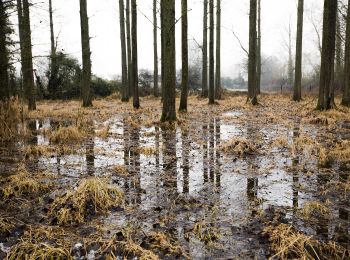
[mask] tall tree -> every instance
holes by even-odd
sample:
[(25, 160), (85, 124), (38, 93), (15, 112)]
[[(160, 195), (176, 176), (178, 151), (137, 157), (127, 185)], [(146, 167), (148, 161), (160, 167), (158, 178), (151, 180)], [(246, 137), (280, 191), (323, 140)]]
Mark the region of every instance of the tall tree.
[(132, 79), (133, 75), (132, 60), (131, 40), (130, 18), (130, 1), (132, 0), (126, 0), (126, 33), (127, 41), (126, 39), (127, 45), (127, 49), (128, 69), (128, 95), (129, 97), (133, 95), (133, 90)]
[[(164, 50), (165, 48), (164, 43), (165, 45), (164, 38), (164, 32), (165, 31), (161, 30), (161, 94), (162, 100), (161, 98), (162, 102), (164, 98), (164, 92), (165, 79), (164, 81), (165, 67)], [(161, 28), (163, 28), (164, 22), (164, 5), (161, 4), (160, 7), (160, 18)]]
[(9, 76), (8, 71), (9, 67), (8, 44), (8, 35), (10, 32), (8, 16), (7, 10), (8, 8), (8, 2), (3, 0), (0, 0), (0, 101), (4, 101), (10, 97), (9, 82)]
[(188, 88), (188, 27), (187, 6), (187, 0), (183, 0), (181, 1), (182, 19), (182, 72), (181, 91), (181, 95), (179, 111), (187, 111)]
[(51, 44), (50, 63), (50, 75), (49, 79), (48, 86), (49, 93), (51, 98), (55, 98), (57, 97), (58, 69), (57, 61), (56, 48), (54, 34), (53, 12), (52, 4), (52, 0), (49, 0), (49, 10), (50, 30), (50, 40)]
[(132, 69), (133, 73), (132, 77), (133, 93), (133, 107), (137, 109), (140, 108), (139, 98), (138, 79), (138, 49), (137, 28), (137, 5), (136, 0), (132, 0), (131, 4), (132, 20), (131, 34), (132, 38)]
[(216, 64), (215, 83), (215, 98), (217, 99), (221, 99), (222, 90), (221, 87), (221, 0), (217, 0), (216, 11), (216, 38)]
[(288, 77), (287, 79), (288, 87), (292, 88), (294, 77), (294, 70), (292, 52), (292, 37), (291, 22), (289, 22), (288, 33), (288, 41), (287, 45), (288, 49), (288, 54), (287, 77)]
[(36, 110), (36, 103), (33, 70), (32, 55), (32, 51), (30, 17), (30, 13), (28, 0), (17, 0), (18, 17), (19, 31), (20, 39), (21, 59), (23, 82), (25, 92), (25, 96), (28, 101), (28, 110)]
[(342, 43), (343, 41), (342, 36), (343, 38), (342, 32), (340, 14), (339, 10), (337, 13), (336, 38), (335, 51), (335, 79), (335, 86), (339, 89), (343, 89), (344, 85), (344, 73), (343, 58), (344, 60), (343, 53), (343, 48)]
[(91, 83), (91, 56), (90, 47), (89, 28), (89, 24), (87, 10), (87, 0), (80, 0), (80, 9), (81, 31), (82, 56), (83, 69), (82, 72), (82, 85), (81, 89), (83, 102), (83, 107), (87, 107), (92, 106)]
[(175, 41), (175, 0), (161, 0), (162, 24), (161, 28), (163, 36), (164, 58), (164, 64), (166, 64), (163, 69), (164, 69), (164, 84), (163, 88), (164, 92), (163, 97), (163, 107), (161, 121), (172, 121), (176, 120), (175, 96), (176, 78)]
[(260, 94), (261, 92), (261, 52), (261, 42), (262, 38), (261, 31), (261, 0), (258, 0), (258, 4), (257, 2), (258, 7), (258, 11), (257, 28), (257, 94)]
[(296, 48), (295, 69), (295, 78), (294, 82), (293, 99), (295, 101), (300, 101), (301, 99), (301, 92), (302, 70), (302, 57), (303, 35), (303, 22), (304, 4), (304, 0), (299, 0), (298, 5), (298, 12), (297, 31)]
[(215, 92), (214, 71), (214, 62), (215, 64), (214, 57), (214, 0), (209, 0), (209, 14), (210, 18), (209, 33), (209, 104), (214, 104), (215, 102)]
[(203, 37), (202, 56), (202, 97), (208, 97), (208, 23), (208, 0), (204, 0), (203, 3), (204, 3), (203, 22)]
[(248, 100), (252, 103), (250, 104), (257, 105), (258, 103), (256, 93), (257, 76), (256, 69), (257, 68), (256, 63), (257, 40), (257, 29), (256, 31), (257, 25), (257, 0), (250, 0), (250, 4), (249, 25), (249, 45), (248, 68)]
[(128, 92), (128, 87), (127, 66), (126, 46), (125, 33), (125, 29), (124, 8), (124, 0), (119, 0), (119, 9), (120, 31), (121, 51), (121, 55), (122, 75), (122, 101), (126, 103), (129, 99)]
[(350, 107), (350, 7), (350, 0), (348, 0), (348, 7), (346, 21), (346, 32), (345, 51), (345, 68), (344, 72), (345, 79), (345, 83), (342, 101), (342, 104), (345, 106)]
[(319, 93), (317, 109), (322, 110), (328, 110), (334, 106), (333, 94), (334, 74), (335, 43), (336, 33), (336, 24), (337, 8), (338, 0), (324, 0), (323, 28), (322, 48), (320, 76)]
[(153, 35), (154, 53), (154, 81), (153, 79), (154, 85), (154, 96), (157, 97), (159, 96), (158, 81), (158, 38), (157, 18), (157, 0), (153, 0)]

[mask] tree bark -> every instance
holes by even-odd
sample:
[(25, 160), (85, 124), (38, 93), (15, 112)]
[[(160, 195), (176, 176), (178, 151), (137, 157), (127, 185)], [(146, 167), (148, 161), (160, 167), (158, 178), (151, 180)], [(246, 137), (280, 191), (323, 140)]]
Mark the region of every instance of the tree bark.
[(257, 24), (258, 22), (257, 29), (257, 35), (258, 33), (257, 40), (257, 94), (260, 94), (261, 92), (261, 37), (262, 39), (261, 32), (261, 0), (258, 0), (258, 17)]
[(157, 97), (159, 96), (158, 79), (158, 43), (157, 45), (158, 37), (157, 18), (157, 0), (153, 0), (153, 35), (154, 53), (154, 96)]
[(256, 31), (257, 25), (257, 0), (250, 0), (250, 4), (249, 27), (249, 46), (248, 69), (248, 99), (253, 105), (257, 105), (256, 88), (257, 81), (256, 68), (257, 68), (256, 63), (257, 38), (257, 29)]
[(89, 29), (89, 25), (87, 11), (87, 0), (80, 0), (80, 9), (81, 31), (82, 54), (83, 71), (82, 69), (82, 85), (81, 89), (82, 91), (83, 107), (87, 107), (92, 106), (91, 83), (91, 57), (90, 46)]
[(209, 104), (214, 104), (215, 102), (215, 93), (214, 68), (214, 18), (214, 0), (209, 0), (209, 13), (210, 17), (209, 34)]
[(188, 88), (188, 27), (187, 6), (187, 0), (183, 0), (181, 1), (182, 9), (182, 61), (182, 72), (181, 93), (180, 105), (179, 109), (181, 111), (187, 111)]
[(217, 21), (216, 26), (216, 64), (215, 83), (215, 98), (217, 99), (221, 99), (222, 92), (221, 85), (221, 0), (217, 0), (216, 13), (216, 17)]
[(292, 52), (292, 36), (291, 23), (289, 23), (288, 34), (288, 72), (287, 70), (288, 75), (287, 84), (288, 82), (288, 87), (292, 88), (293, 87), (294, 73), (293, 61)]
[[(165, 31), (161, 30), (161, 98), (162, 102), (164, 98), (164, 88), (165, 82), (164, 78), (165, 68), (164, 49), (164, 32)], [(160, 7), (160, 12), (161, 28), (163, 28), (164, 24), (164, 5), (161, 4)]]
[(332, 108), (334, 104), (333, 96), (332, 92), (334, 91), (333, 87), (334, 75), (334, 67), (335, 49), (336, 27), (337, 5), (337, 0), (324, 0), (323, 30), (322, 49), (320, 74), (319, 95), (317, 109), (320, 110), (327, 110)]
[(10, 98), (9, 81), (8, 69), (9, 65), (8, 48), (7, 40), (8, 34), (7, 32), (9, 27), (8, 21), (8, 17), (6, 5), (3, 0), (0, 0), (0, 101), (4, 101)]
[(133, 75), (132, 64), (132, 59), (131, 40), (130, 20), (130, 0), (126, 0), (126, 35), (127, 41), (126, 39), (127, 45), (127, 53), (128, 67), (127, 72), (128, 70), (128, 95), (130, 98), (133, 94), (133, 90), (132, 79)]
[(342, 105), (349, 107), (350, 107), (350, 7), (350, 0), (348, 0), (348, 11), (346, 21), (346, 34), (345, 53), (345, 74), (344, 72), (345, 80), (345, 84), (344, 88), (342, 101)]
[(202, 97), (208, 97), (208, 27), (208, 0), (204, 0), (204, 4), (203, 23), (203, 37), (202, 56)]
[(124, 102), (128, 102), (129, 98), (128, 93), (128, 86), (127, 65), (126, 47), (125, 34), (125, 29), (124, 8), (124, 0), (119, 0), (119, 9), (120, 27), (120, 31), (121, 51), (121, 55), (122, 75), (122, 101)]
[(23, 52), (22, 57), (22, 66), (23, 84), (24, 86), (26, 99), (28, 100), (28, 110), (36, 110), (36, 104), (35, 89), (33, 72), (32, 53), (31, 33), (30, 18), (30, 13), (28, 0), (18, 0), (18, 13), (20, 32), (20, 40), (22, 43), (22, 47), (21, 51)]
[(299, 0), (298, 5), (297, 37), (296, 42), (296, 48), (295, 69), (295, 79), (294, 83), (293, 100), (298, 102), (301, 101), (301, 92), (302, 70), (302, 65), (303, 33), (303, 22), (304, 4), (304, 0)]
[(58, 74), (57, 59), (55, 42), (54, 33), (53, 15), (52, 4), (52, 0), (49, 0), (49, 9), (50, 29), (50, 34), (51, 50), (50, 57), (51, 61), (50, 76), (48, 85), (48, 89), (50, 96), (50, 98), (54, 98), (53, 99), (57, 98), (57, 86)]
[(164, 58), (164, 64), (166, 64), (163, 69), (164, 69), (164, 84), (163, 88), (164, 92), (163, 97), (163, 107), (161, 121), (175, 121), (176, 119), (175, 97), (176, 77), (175, 42), (175, 0), (161, 0), (162, 22), (162, 28), (161, 28), (163, 36)]
[(344, 86), (344, 72), (343, 59), (344, 59), (343, 55), (342, 38), (341, 25), (340, 14), (338, 10), (337, 15), (336, 35), (336, 43), (335, 56), (336, 54), (335, 63), (335, 85), (338, 89), (343, 90)]
[(132, 78), (133, 92), (133, 106), (136, 110), (140, 108), (139, 98), (138, 79), (138, 49), (137, 28), (137, 5), (136, 0), (132, 0), (131, 2), (132, 16), (132, 26), (131, 30), (132, 36), (132, 66), (133, 74)]

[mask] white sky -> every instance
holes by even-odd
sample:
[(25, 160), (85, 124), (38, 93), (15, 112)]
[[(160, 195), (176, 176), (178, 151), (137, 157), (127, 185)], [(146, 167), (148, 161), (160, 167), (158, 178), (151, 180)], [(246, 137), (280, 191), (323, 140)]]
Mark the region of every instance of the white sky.
[[(92, 59), (92, 69), (94, 74), (109, 78), (119, 75), (121, 71), (119, 29), (118, 0), (88, 0), (88, 11), (90, 19), (90, 28)], [(241, 40), (243, 45), (248, 47), (248, 26), (249, 0), (222, 0), (222, 75), (235, 77), (240, 71), (242, 62), (245, 55), (230, 30), (234, 30)], [(262, 4), (262, 54), (268, 56), (275, 56), (286, 62), (288, 53), (285, 45), (288, 25), (291, 21), (293, 40), (293, 52), (294, 52), (296, 24), (297, 0), (261, 0)], [(80, 33), (79, 0), (53, 0), (55, 33), (59, 40), (58, 47), (81, 60)], [(151, 23), (145, 16), (152, 18), (152, 0), (138, 0), (138, 25), (139, 69), (153, 69), (153, 28)], [(316, 21), (318, 27), (321, 28), (323, 1), (319, 0), (306, 0), (305, 4), (304, 25), (304, 64), (305, 68), (319, 62), (317, 46), (317, 36), (310, 20)], [(48, 1), (33, 0), (32, 15), (32, 32), (33, 56), (48, 55), (50, 47)], [(197, 42), (202, 43), (202, 23), (203, 7), (202, 0), (188, 0), (189, 15), (189, 39), (195, 38)], [(177, 63), (179, 67), (181, 63), (180, 51), (181, 51), (180, 21), (177, 26)], [(180, 0), (176, 0), (177, 10), (176, 17), (180, 17)], [(195, 46), (194, 42), (190, 40), (190, 48)], [(40, 66), (38, 60), (35, 65)]]

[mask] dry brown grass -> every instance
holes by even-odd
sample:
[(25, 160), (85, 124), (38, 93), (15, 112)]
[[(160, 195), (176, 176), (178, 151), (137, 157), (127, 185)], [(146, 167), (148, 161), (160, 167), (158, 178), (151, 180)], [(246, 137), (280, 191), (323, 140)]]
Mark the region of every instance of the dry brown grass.
[(288, 148), (289, 146), (289, 142), (287, 137), (285, 136), (279, 136), (275, 138), (274, 139), (271, 144), (271, 147), (284, 148)]
[(253, 154), (257, 152), (257, 145), (256, 145), (244, 138), (235, 138), (221, 144), (220, 145), (219, 149), (223, 152), (227, 153), (231, 153), (235, 154), (239, 156), (249, 155)]
[(107, 179), (93, 177), (81, 181), (76, 189), (67, 192), (64, 196), (56, 198), (52, 204), (49, 212), (49, 216), (57, 219), (58, 224), (68, 224), (84, 222), (86, 218), (89, 214), (100, 213), (106, 213), (110, 208), (122, 205), (124, 197), (122, 191), (117, 187), (110, 185)]
[(149, 237), (152, 249), (157, 249), (167, 254), (167, 255), (178, 256), (182, 256), (188, 259), (188, 257), (184, 252), (180, 246), (174, 244), (165, 233), (159, 232), (153, 232)]
[(206, 221), (201, 221), (194, 224), (193, 233), (198, 240), (205, 242), (203, 243), (209, 244), (214, 242), (218, 240), (221, 236), (219, 230), (210, 224), (205, 222)]
[(276, 253), (269, 259), (346, 259), (350, 256), (348, 250), (331, 242), (327, 243), (320, 242), (315, 240), (311, 237), (301, 233), (295, 230), (291, 225), (281, 224), (275, 227), (273, 226), (266, 227), (264, 231), (269, 235), (272, 249)]
[(0, 233), (5, 233), (9, 232), (15, 227), (15, 223), (13, 219), (14, 218), (2, 217), (0, 215)]
[(130, 175), (128, 170), (126, 166), (124, 165), (116, 165), (115, 168), (116, 173), (122, 176), (128, 176)]
[(331, 118), (327, 118), (326, 116), (317, 116), (319, 117), (311, 118), (309, 121), (310, 124), (321, 125), (325, 126), (329, 125), (333, 125), (335, 122), (335, 120)]
[(154, 147), (150, 147), (148, 146), (146, 147), (140, 147), (138, 150), (139, 153), (147, 156), (151, 156), (156, 154), (157, 152), (157, 151)]
[(323, 147), (319, 147), (318, 154), (318, 166), (321, 167), (326, 168), (330, 167), (333, 161), (333, 159), (330, 153), (327, 149)]
[(0, 102), (0, 141), (9, 141), (19, 136), (18, 126), (21, 121), (21, 109), (20, 104), (17, 99), (11, 99), (10, 101), (4, 102)]
[(28, 145), (23, 148), (23, 150), (25, 158), (28, 158), (42, 156), (48, 156), (54, 153), (57, 150), (53, 147), (48, 145)]
[(309, 220), (314, 217), (320, 217), (318, 216), (328, 217), (330, 213), (330, 209), (328, 208), (326, 204), (318, 201), (310, 201), (305, 203), (303, 208), (300, 211), (301, 216), (305, 219)]
[(84, 132), (79, 128), (75, 126), (69, 126), (67, 127), (62, 127), (55, 131), (51, 133), (50, 139), (52, 143), (59, 144), (65, 144), (73, 142), (76, 143), (81, 141), (84, 137)]
[(24, 259), (28, 260), (49, 259), (73, 259), (70, 252), (70, 246), (68, 241), (63, 238), (67, 235), (63, 231), (57, 228), (47, 227), (30, 227), (24, 234), (21, 238), (18, 244), (14, 245), (10, 250), (5, 259), (11, 260)]
[(50, 186), (44, 182), (43, 174), (31, 174), (26, 170), (24, 166), (20, 166), (17, 170), (16, 173), (10, 176), (4, 180), (3, 184), (0, 189), (1, 193), (4, 198), (8, 198), (11, 196), (17, 197), (23, 195), (30, 195), (37, 192), (47, 190)]
[(336, 160), (341, 163), (348, 164), (350, 163), (350, 141), (348, 140), (343, 140), (335, 146), (335, 148), (330, 151), (331, 156)]

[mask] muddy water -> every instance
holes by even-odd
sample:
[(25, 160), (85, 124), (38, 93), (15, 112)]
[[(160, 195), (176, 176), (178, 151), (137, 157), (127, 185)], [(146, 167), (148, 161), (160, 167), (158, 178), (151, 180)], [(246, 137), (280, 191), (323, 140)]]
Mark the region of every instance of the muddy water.
[[(272, 216), (279, 212), (282, 222), (293, 224), (299, 230), (322, 240), (332, 239), (349, 248), (349, 215), (350, 205), (348, 197), (332, 192), (324, 194), (321, 191), (327, 188), (332, 180), (346, 180), (350, 173), (336, 165), (326, 170), (318, 169), (315, 155), (306, 150), (292, 154), (289, 149), (268, 146), (277, 136), (285, 136), (291, 145), (300, 134), (306, 134), (316, 139), (324, 129), (320, 130), (315, 126), (300, 127), (298, 120), (289, 128), (282, 125), (255, 125), (249, 122), (237, 123), (233, 119), (244, 116), (242, 112), (234, 111), (218, 117), (210, 117), (178, 126), (173, 129), (164, 129), (160, 126), (149, 127), (130, 125), (124, 117), (115, 117), (102, 124), (96, 122), (92, 123), (96, 131), (103, 125), (110, 125), (108, 138), (94, 137), (88, 138), (76, 148), (76, 153), (67, 155), (58, 153), (52, 156), (41, 156), (24, 161), (29, 169), (51, 172), (60, 177), (63, 183), (75, 184), (78, 180), (87, 176), (112, 176), (113, 181), (125, 191), (127, 210), (114, 212), (99, 219), (112, 233), (129, 224), (139, 227), (146, 234), (152, 231), (161, 231), (166, 233), (182, 246), (192, 259), (233, 258), (251, 258), (266, 259), (270, 254), (268, 241), (264, 240), (262, 232), (265, 224), (260, 220), (263, 215)], [(24, 143), (15, 144), (7, 148), (2, 148), (0, 172), (4, 174), (19, 163), (15, 158), (23, 145), (50, 145), (50, 140), (44, 133), (49, 130), (54, 130), (63, 125), (69, 125), (69, 122), (55, 122), (48, 119), (43, 121), (33, 121), (28, 124), (28, 128), (32, 130), (32, 137)], [(244, 137), (250, 141), (260, 145), (257, 153), (240, 157), (220, 151), (219, 146), (234, 137)], [(320, 217), (315, 221), (305, 221), (298, 213), (305, 203), (317, 200), (329, 203), (330, 213), (328, 217)], [(117, 174), (115, 168), (119, 165), (125, 165), (130, 173), (127, 177)], [(211, 239), (204, 238), (194, 232), (195, 225), (202, 227), (202, 233)], [(151, 148), (152, 154), (142, 154), (140, 147)], [(349, 137), (338, 135), (340, 139)]]

